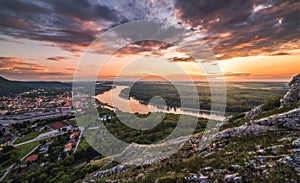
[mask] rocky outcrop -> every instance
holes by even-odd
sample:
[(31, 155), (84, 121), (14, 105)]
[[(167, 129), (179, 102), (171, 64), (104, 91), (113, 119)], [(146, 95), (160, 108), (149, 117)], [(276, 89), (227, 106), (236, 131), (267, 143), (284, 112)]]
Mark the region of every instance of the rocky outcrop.
[(285, 113), (275, 115), (261, 119), (253, 121), (250, 121), (250, 122), (238, 127), (228, 129), (221, 132), (215, 137), (219, 139), (230, 137), (238, 137), (253, 134), (253, 135), (257, 135), (264, 132), (271, 131), (275, 131), (281, 129), (300, 130), (300, 107), (295, 109), (294, 109)]
[(248, 112), (247, 111), (244, 118), (248, 118), (252, 119), (260, 114), (261, 114), (262, 110), (261, 107), (262, 109), (262, 105), (258, 106), (254, 108)]
[(118, 165), (114, 167), (113, 168), (104, 170), (97, 172), (93, 175), (93, 179), (108, 177), (116, 174), (119, 173), (125, 172), (128, 168), (128, 166), (124, 165)]
[(288, 106), (296, 102), (299, 102), (300, 100), (300, 74), (296, 76), (295, 76), (289, 84), (290, 89), (283, 98), (280, 102), (282, 107)]

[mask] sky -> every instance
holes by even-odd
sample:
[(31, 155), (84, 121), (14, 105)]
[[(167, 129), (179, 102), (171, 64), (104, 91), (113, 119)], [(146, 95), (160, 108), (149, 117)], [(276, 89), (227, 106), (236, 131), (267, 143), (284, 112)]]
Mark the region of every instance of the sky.
[[(214, 74), (197, 67), (197, 63), (217, 65), (222, 73), (217, 73), (229, 81), (289, 81), (292, 76), (300, 73), (300, 2), (295, 0), (140, 0), (42, 0), (0, 0), (0, 75), (13, 80), (44, 80), (69, 81), (73, 79), (75, 73), (81, 73), (84, 78), (92, 78), (93, 70), (101, 68), (97, 75), (99, 79), (113, 79), (117, 77), (128, 79), (143, 77), (149, 75), (162, 76), (178, 80), (187, 75), (195, 79), (203, 79), (208, 74)], [(177, 46), (157, 40), (147, 40), (132, 43), (122, 36), (118, 35), (111, 37), (112, 41), (95, 41), (104, 34), (115, 29), (119, 26), (133, 21), (150, 20), (154, 19), (162, 23), (170, 22), (192, 32), (186, 36), (184, 40), (193, 40), (198, 47), (202, 44), (207, 45), (207, 49), (215, 56), (208, 59), (196, 59), (189, 52), (180, 46), (186, 42), (179, 40)], [(109, 60), (100, 68), (98, 61), (110, 54)], [(123, 47), (112, 54), (109, 52), (116, 47), (117, 41), (122, 43)], [(174, 39), (182, 38), (173, 35)]]

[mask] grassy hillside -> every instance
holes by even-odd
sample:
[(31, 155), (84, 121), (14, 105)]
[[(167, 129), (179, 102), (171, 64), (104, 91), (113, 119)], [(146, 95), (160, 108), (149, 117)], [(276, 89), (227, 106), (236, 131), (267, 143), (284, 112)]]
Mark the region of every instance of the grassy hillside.
[(24, 84), (24, 83), (16, 81), (11, 81), (4, 78), (0, 76), (0, 96), (4, 95), (15, 94), (13, 93), (18, 93), (32, 89), (30, 86)]
[(63, 88), (71, 88), (72, 85), (70, 83), (54, 82), (38, 82), (40, 81), (34, 82), (26, 82), (14, 81), (8, 80), (0, 76), (0, 96), (6, 95), (15, 94), (33, 89), (37, 89), (42, 88), (46, 89)]

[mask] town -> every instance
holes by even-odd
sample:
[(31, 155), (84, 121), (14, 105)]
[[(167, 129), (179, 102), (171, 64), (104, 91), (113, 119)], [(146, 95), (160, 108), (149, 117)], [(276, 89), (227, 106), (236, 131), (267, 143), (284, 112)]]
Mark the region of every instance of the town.
[(82, 166), (91, 160), (95, 160), (100, 158), (99, 154), (92, 149), (83, 138), (83, 132), (84, 128), (77, 126), (72, 107), (72, 92), (67, 90), (54, 89), (50, 90), (42, 89), (37, 89), (18, 94), (0, 97), (0, 182), (14, 175), (23, 175), (28, 171), (32, 171), (40, 167), (44, 167), (50, 163), (64, 159), (71, 155), (81, 161), (76, 161), (77, 166)]

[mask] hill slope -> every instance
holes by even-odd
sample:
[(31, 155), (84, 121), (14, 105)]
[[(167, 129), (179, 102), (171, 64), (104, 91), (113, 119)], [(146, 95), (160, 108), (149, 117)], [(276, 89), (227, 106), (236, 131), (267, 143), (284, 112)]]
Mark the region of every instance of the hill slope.
[[(283, 107), (279, 105), (273, 108), (267, 108), (262, 105), (262, 109), (254, 116), (249, 116), (241, 115), (240, 119), (228, 120), (229, 122), (223, 124), (226, 128), (223, 127), (212, 144), (208, 147), (204, 149), (199, 148), (199, 143), (203, 133), (196, 134), (190, 138), (189, 142), (177, 153), (171, 157), (152, 164), (146, 164), (138, 167), (106, 162), (107, 158), (92, 163), (91, 165), (97, 165), (101, 170), (86, 176), (85, 181), (110, 182), (171, 182), (243, 182), (298, 182), (300, 178), (300, 108), (299, 101), (300, 97), (288, 97), (289, 105)], [(300, 96), (299, 83), (300, 74), (291, 81), (297, 81), (291, 83), (289, 93), (296, 94), (292, 96)], [(285, 101), (289, 95), (285, 95), (281, 101)]]
[(40, 81), (30, 82), (12, 81), (4, 78), (0, 76), (0, 96), (14, 94), (27, 91), (33, 89), (37, 89), (41, 88), (45, 89), (62, 88), (71, 88), (72, 85), (68, 83), (56, 82), (43, 82), (45, 81), (38, 82)]
[(0, 96), (3, 95), (7, 95), (11, 94), (18, 93), (32, 89), (32, 88), (26, 85), (25, 85), (21, 82), (15, 81), (11, 81), (4, 78), (0, 76)]

